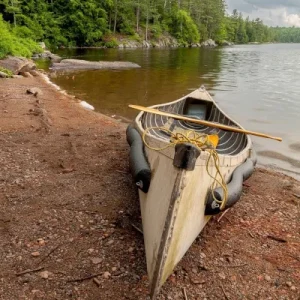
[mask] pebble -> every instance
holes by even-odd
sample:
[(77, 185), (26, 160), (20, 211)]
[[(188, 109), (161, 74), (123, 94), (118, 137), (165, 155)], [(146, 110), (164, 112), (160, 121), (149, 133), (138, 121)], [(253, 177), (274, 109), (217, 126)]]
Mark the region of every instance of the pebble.
[(40, 252), (36, 251), (34, 252), (33, 252), (30, 254), (34, 257), (39, 257), (40, 256)]
[(192, 268), (192, 272), (195, 274), (199, 273), (197, 272), (199, 271), (195, 268)]
[(293, 286), (292, 285), (292, 283), (290, 282), (286, 282), (286, 285), (289, 287)]
[(222, 272), (218, 274), (220, 278), (224, 280), (225, 278), (226, 280), (226, 275)]
[(133, 246), (132, 248), (131, 246), (128, 250), (129, 253), (132, 253), (134, 250)]
[(107, 245), (112, 245), (114, 242), (114, 240), (109, 240), (107, 243)]
[(101, 263), (103, 260), (102, 258), (94, 257), (95, 258), (91, 258), (92, 263), (96, 265)]
[(48, 279), (50, 274), (51, 273), (47, 271), (43, 271), (39, 273), (39, 276), (44, 279)]
[(42, 238), (40, 238), (37, 240), (39, 245), (42, 246), (46, 245), (45, 244), (45, 240)]
[(291, 286), (290, 288), (293, 292), (294, 290), (295, 292), (296, 288), (295, 286)]
[(91, 248), (86, 251), (90, 254), (92, 254), (94, 251), (94, 249)]
[(117, 271), (117, 267), (113, 267), (112, 269), (112, 273), (113, 272)]
[(206, 258), (206, 254), (202, 252), (200, 254), (200, 258), (202, 258), (202, 259)]
[(231, 257), (226, 257), (227, 261), (230, 263), (234, 262), (233, 261), (233, 258)]
[(267, 281), (271, 281), (271, 277), (269, 275), (265, 275), (265, 280)]
[(104, 272), (103, 276), (105, 279), (109, 279), (111, 277), (111, 273), (108, 272)]

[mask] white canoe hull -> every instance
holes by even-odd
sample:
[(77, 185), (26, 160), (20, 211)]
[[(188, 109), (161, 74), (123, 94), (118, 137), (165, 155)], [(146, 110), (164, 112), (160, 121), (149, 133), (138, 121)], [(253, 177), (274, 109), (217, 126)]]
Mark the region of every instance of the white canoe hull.
[[(205, 205), (213, 180), (207, 173), (206, 166), (209, 153), (202, 150), (196, 161), (194, 170), (190, 171), (174, 167), (173, 162), (175, 151), (173, 146), (160, 151), (153, 150), (145, 147), (145, 152), (151, 171), (151, 182), (148, 192), (139, 191), (147, 265), (149, 279), (151, 287), (151, 297), (155, 299), (161, 287), (171, 274), (178, 263), (187, 251), (212, 216), (205, 215)], [(220, 154), (220, 168), (223, 178), (228, 181), (235, 169), (245, 161), (251, 155), (251, 142), (249, 137), (241, 137), (235, 141), (239, 150), (237, 154), (230, 152), (230, 140), (234, 140), (231, 135), (226, 139), (227, 132), (220, 131), (218, 135), (223, 136), (223, 149), (219, 149), (226, 154)], [(233, 121), (219, 109), (205, 89), (200, 89), (172, 103), (172, 109), (176, 109), (176, 105), (188, 97), (214, 103), (214, 114), (211, 118), (217, 118), (218, 109), (220, 118), (226, 119), (241, 128), (237, 123)], [(144, 128), (148, 126), (152, 121), (166, 123), (164, 119), (155, 120), (152, 116), (145, 116), (141, 112), (136, 119), (135, 126), (139, 133), (143, 136)], [(146, 134), (146, 142), (155, 147), (163, 147), (168, 141), (154, 134)], [(215, 167), (211, 162), (209, 169), (211, 173), (215, 173)], [(244, 146), (240, 146), (242, 142)]]

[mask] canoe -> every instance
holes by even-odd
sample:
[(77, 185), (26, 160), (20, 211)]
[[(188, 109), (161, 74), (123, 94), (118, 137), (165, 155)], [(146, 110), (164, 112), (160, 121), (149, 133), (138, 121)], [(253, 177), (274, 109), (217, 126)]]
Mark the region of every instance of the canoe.
[[(139, 194), (148, 274), (151, 290), (151, 298), (155, 299), (164, 283), (212, 216), (221, 212), (235, 204), (241, 196), (243, 181), (250, 177), (254, 169), (256, 161), (250, 137), (245, 134), (228, 131), (147, 112), (140, 112), (133, 123), (127, 128), (127, 140), (130, 146), (130, 166), (134, 181), (139, 190)], [(204, 120), (233, 127), (242, 129), (241, 125), (234, 121), (221, 110), (203, 86), (189, 94), (175, 101), (151, 107), (162, 111), (182, 116), (187, 116), (197, 120)]]

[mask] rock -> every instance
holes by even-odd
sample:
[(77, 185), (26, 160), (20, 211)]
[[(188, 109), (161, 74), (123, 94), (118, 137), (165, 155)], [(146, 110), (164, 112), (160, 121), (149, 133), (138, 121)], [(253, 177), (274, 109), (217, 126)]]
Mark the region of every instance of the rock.
[(266, 281), (269, 281), (267, 282), (271, 281), (271, 277), (269, 275), (265, 275), (265, 277), (264, 277)]
[(31, 73), (27, 72), (20, 72), (19, 74), (24, 77), (28, 78), (32, 78), (33, 76)]
[(103, 276), (105, 279), (109, 279), (111, 277), (111, 273), (108, 272), (104, 272)]
[(220, 42), (220, 45), (223, 46), (231, 46), (235, 44), (226, 40), (224, 40)]
[(211, 39), (209, 39), (201, 43), (201, 46), (204, 47), (215, 47), (217, 46), (216, 42)]
[(46, 48), (46, 46), (44, 42), (40, 42), (39, 45), (44, 51)]
[(110, 69), (123, 69), (140, 68), (140, 66), (136, 64), (131, 62), (117, 61), (112, 62), (106, 61), (89, 61), (73, 59), (65, 59), (58, 63), (53, 63), (52, 70), (55, 71), (64, 71), (85, 70)]
[(225, 280), (226, 279), (226, 275), (222, 272), (218, 274), (221, 279)]
[(93, 250), (95, 249), (91, 248), (86, 251), (90, 254), (91, 254), (95, 251)]
[(5, 73), (0, 71), (0, 78), (7, 78), (10, 76)]
[(30, 88), (26, 90), (27, 95), (28, 94), (32, 94), (36, 97), (39, 95), (43, 95), (42, 91), (38, 88), (34, 87), (35, 88)]
[(94, 257), (95, 258), (91, 258), (91, 262), (96, 265), (101, 263), (103, 260), (102, 258)]
[(296, 287), (295, 286), (291, 286), (290, 288), (292, 291), (296, 291)]
[(51, 273), (47, 271), (43, 271), (39, 273), (39, 276), (44, 279), (48, 279)]
[(13, 75), (12, 78), (19, 79), (23, 78), (23, 76), (19, 75)]
[(83, 108), (94, 111), (96, 109), (94, 107), (85, 101), (82, 101), (79, 103)]
[(114, 240), (112, 239), (108, 241), (106, 245), (112, 245), (114, 242)]
[(29, 73), (33, 76), (36, 77), (40, 76), (40, 73), (39, 72), (35, 70), (31, 70)]
[(131, 246), (128, 250), (129, 253), (132, 253), (134, 250), (133, 246), (132, 248)]
[(40, 252), (36, 251), (34, 252), (33, 253), (32, 251), (31, 256), (35, 257), (39, 257), (40, 256)]
[(8, 57), (2, 60), (0, 60), (0, 67), (2, 67), (9, 70), (14, 74), (17, 75), (21, 72), (29, 72), (30, 70), (34, 70), (36, 69), (36, 65), (31, 60), (24, 58), (9, 56)]
[(37, 241), (40, 246), (44, 246), (45, 244), (45, 240), (43, 238), (39, 238)]
[(113, 267), (112, 269), (112, 273), (113, 272), (117, 271), (117, 267)]
[(21, 284), (28, 283), (34, 279), (33, 275), (29, 274), (24, 274), (24, 275), (19, 277), (18, 280)]
[(59, 56), (51, 53), (51, 55), (49, 57), (52, 63), (60, 63), (62, 60), (63, 59)]
[(202, 259), (206, 258), (206, 254), (202, 252), (200, 254), (200, 258), (202, 258)]
[(286, 282), (286, 284), (289, 288), (290, 287), (292, 286), (292, 282)]

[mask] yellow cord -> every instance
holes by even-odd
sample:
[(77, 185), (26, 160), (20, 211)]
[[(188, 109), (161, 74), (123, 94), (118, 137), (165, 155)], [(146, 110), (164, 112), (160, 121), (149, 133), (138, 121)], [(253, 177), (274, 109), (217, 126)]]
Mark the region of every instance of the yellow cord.
[[(174, 133), (170, 130), (166, 128), (162, 127), (149, 127), (144, 130), (143, 137), (143, 141), (146, 146), (150, 149), (156, 151), (161, 151), (173, 146), (175, 147), (177, 144), (186, 143), (190, 143), (196, 146), (200, 150), (209, 152), (209, 156), (206, 163), (206, 169), (207, 173), (213, 180), (211, 187), (211, 191), (214, 201), (220, 205), (220, 210), (223, 210), (225, 208), (228, 198), (228, 191), (226, 183), (222, 174), (220, 170), (220, 165), (219, 156), (216, 150), (218, 139), (216, 140), (215, 136), (211, 136), (206, 134), (200, 134), (192, 130), (188, 131), (184, 134), (185, 133)], [(163, 147), (159, 148), (153, 147), (146, 142), (146, 136), (150, 130), (158, 130), (166, 132), (170, 137), (170, 143)], [(223, 200), (218, 200), (215, 196), (213, 191), (218, 185), (222, 188), (224, 196)], [(209, 166), (212, 159), (216, 170), (215, 175), (211, 174), (209, 170)], [(219, 181), (218, 176), (220, 179)]]

